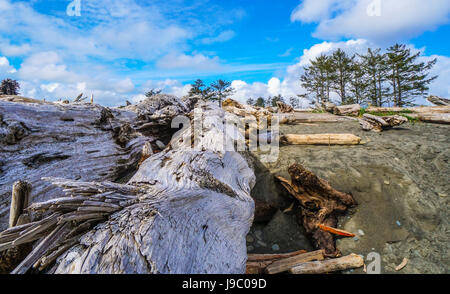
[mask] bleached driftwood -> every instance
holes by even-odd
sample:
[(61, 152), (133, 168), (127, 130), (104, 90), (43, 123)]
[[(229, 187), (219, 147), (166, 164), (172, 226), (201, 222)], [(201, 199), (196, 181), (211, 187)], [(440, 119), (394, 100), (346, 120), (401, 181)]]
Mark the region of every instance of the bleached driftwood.
[(294, 112), (294, 108), (292, 106), (288, 105), (287, 104), (280, 101), (278, 101), (276, 102), (278, 110), (281, 113), (290, 113)]
[(412, 113), (449, 113), (450, 111), (450, 106), (421, 106), (419, 107), (409, 107), (405, 108), (401, 107), (370, 107), (366, 109), (366, 112), (382, 112), (380, 113), (387, 112), (394, 112), (403, 113), (407, 112)]
[(448, 113), (428, 113), (418, 114), (417, 118), (421, 121), (430, 123), (445, 124), (450, 124), (450, 112)]
[(358, 116), (361, 109), (361, 106), (358, 104), (353, 104), (351, 105), (344, 105), (335, 107), (335, 108), (333, 113), (337, 115), (345, 115)]
[(15, 181), (25, 178), (32, 184), (33, 190), (30, 196), (30, 202), (46, 201), (61, 194), (61, 189), (41, 180), (42, 177), (60, 177), (85, 181), (116, 181), (126, 177), (137, 168), (145, 144), (150, 143), (156, 148), (155, 141), (159, 139), (167, 143), (174, 131), (170, 125), (171, 118), (191, 111), (178, 98), (167, 95), (157, 95), (138, 104), (121, 109), (108, 108), (88, 103), (77, 103), (65, 104), (48, 102), (16, 96), (0, 96), (0, 230), (7, 227), (7, 214), (9, 210), (11, 197), (11, 187)]
[(320, 261), (315, 261), (303, 263), (296, 266), (290, 269), (290, 273), (295, 274), (320, 274), (339, 271), (350, 269), (359, 268), (364, 266), (364, 259), (360, 255), (353, 254), (335, 259), (331, 259)]
[(397, 115), (391, 116), (386, 116), (382, 117), (369, 114), (365, 113), (360, 121), (360, 125), (363, 130), (368, 131), (372, 130), (377, 132), (381, 132), (388, 129), (401, 125), (409, 121), (406, 117)]
[(352, 134), (311, 134), (305, 135), (289, 134), (285, 134), (280, 137), (280, 143), (287, 145), (359, 145), (362, 139)]
[[(195, 150), (186, 150), (186, 146), (191, 146), (191, 135), (189, 127), (179, 132), (164, 151), (153, 155), (143, 161), (136, 174), (125, 185), (108, 182), (85, 182), (52, 178), (48, 179), (67, 193), (66, 197), (33, 204), (29, 209), (47, 215), (44, 219), (23, 227), (1, 233), (0, 242), (12, 240), (13, 244), (40, 238), (30, 255), (15, 269), (13, 273), (25, 273), (32, 267), (54, 273), (244, 273), (247, 260), (245, 239), (253, 219), (254, 205), (250, 192), (255, 182), (255, 177), (245, 158), (237, 152), (223, 150), (222, 140), (225, 128), (223, 122), (226, 113), (213, 104), (200, 104), (203, 115), (195, 120), (204, 123), (200, 129), (203, 134), (196, 134)], [(148, 105), (128, 106), (147, 122), (152, 117), (159, 116), (159, 120), (152, 119), (151, 126), (163, 125), (171, 119), (167, 113), (155, 111)], [(150, 124), (139, 129), (152, 130)], [(57, 264), (48, 269), (55, 259)], [(175, 103), (167, 107), (178, 107)]]
[(443, 98), (436, 96), (430, 96), (426, 99), (430, 102), (436, 105), (441, 106), (450, 106), (450, 99)]

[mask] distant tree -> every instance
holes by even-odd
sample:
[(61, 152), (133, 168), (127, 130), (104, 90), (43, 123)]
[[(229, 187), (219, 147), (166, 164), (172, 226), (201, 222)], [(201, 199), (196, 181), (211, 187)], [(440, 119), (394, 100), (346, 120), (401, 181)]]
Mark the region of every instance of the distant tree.
[(161, 89), (151, 89), (151, 90), (145, 93), (145, 95), (148, 99), (149, 98), (151, 97), (159, 94), (163, 92), (162, 91)]
[(272, 105), (272, 101), (273, 97), (271, 96), (267, 96), (269, 97), (265, 98), (264, 103), (265, 107), (271, 107)]
[(258, 97), (260, 98), (257, 98), (255, 105), (255, 106), (260, 107), (265, 107), (265, 99), (262, 97)]
[(333, 76), (331, 85), (332, 89), (336, 91), (339, 95), (341, 99), (341, 104), (347, 104), (349, 103), (347, 95), (347, 88), (351, 78), (353, 58), (348, 56), (342, 49), (338, 49), (332, 54), (331, 59), (331, 64), (335, 72)]
[(351, 78), (349, 82), (349, 89), (352, 95), (348, 102), (350, 102), (362, 105), (367, 103), (367, 98), (369, 94), (368, 92), (369, 84), (369, 78), (364, 68), (364, 64), (362, 60), (356, 60), (356, 57), (354, 57), (354, 61), (351, 67)]
[(363, 71), (365, 71), (367, 75), (367, 80), (368, 84), (367, 89), (367, 93), (370, 103), (374, 106), (381, 106), (385, 103), (389, 101), (389, 88), (386, 82), (388, 77), (388, 70), (386, 60), (386, 55), (380, 53), (382, 49), (371, 49), (370, 47), (365, 55), (359, 55), (360, 59), (361, 57)]
[(219, 105), (222, 106), (222, 101), (226, 99), (233, 94), (234, 90), (231, 86), (230, 82), (219, 79), (211, 84), (212, 93), (211, 98), (211, 100), (218, 101), (219, 101)]
[(202, 97), (203, 99), (210, 100), (211, 98), (212, 92), (211, 87), (207, 87), (201, 79), (197, 79), (192, 85), (191, 83), (191, 88), (188, 94), (189, 97), (198, 96)]
[(277, 107), (277, 102), (279, 101), (285, 103), (285, 99), (283, 98), (281, 94), (280, 94), (276, 96), (274, 96), (272, 97), (271, 102), (271, 106), (273, 107)]
[(18, 82), (15, 80), (10, 79), (6, 79), (2, 81), (0, 87), (0, 94), (7, 95), (18, 95), (19, 93), (20, 86)]
[(395, 44), (395, 45), (387, 49), (387, 64), (389, 68), (390, 74), (388, 77), (393, 89), (393, 95), (394, 105), (400, 107), (413, 105), (414, 99), (418, 96), (425, 96), (429, 89), (428, 85), (437, 78), (437, 76), (429, 77), (429, 72), (436, 63), (437, 59), (432, 60), (428, 62), (417, 62), (417, 60), (420, 56), (421, 53), (412, 54), (410, 49), (406, 48), (406, 45)]
[(304, 74), (300, 78), (301, 83), (303, 87), (307, 90), (306, 96), (310, 96), (311, 100), (315, 100), (319, 103), (325, 102), (330, 100), (330, 92), (333, 84), (332, 84), (335, 79), (335, 73), (333, 69), (333, 66), (331, 57), (322, 54), (317, 58), (311, 61), (311, 65), (304, 68)]
[(289, 100), (289, 104), (295, 109), (299, 108), (300, 104), (299, 102), (299, 98), (295, 97), (290, 97)]
[(255, 100), (253, 98), (249, 98), (247, 101), (247, 104), (251, 106), (254, 106), (255, 104)]

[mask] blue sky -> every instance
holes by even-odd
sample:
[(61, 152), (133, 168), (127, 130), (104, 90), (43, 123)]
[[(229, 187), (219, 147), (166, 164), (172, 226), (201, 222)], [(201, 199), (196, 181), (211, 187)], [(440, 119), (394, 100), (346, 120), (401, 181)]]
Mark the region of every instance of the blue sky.
[(438, 63), (432, 73), (441, 75), (431, 88), (432, 95), (450, 96), (450, 45), (450, 0), (284, 0), (280, 1), (256, 0), (239, 1), (197, 0), (186, 1), (182, 0), (80, 0), (80, 16), (68, 16), (66, 8), (73, 1), (57, 0), (42, 0), (24, 1), (0, 0), (0, 33), (0, 79), (8, 77), (20, 80), (23, 95), (42, 99), (75, 98), (79, 93), (94, 94), (96, 101), (109, 106), (122, 105), (125, 100), (139, 101), (146, 89), (161, 88), (166, 92), (181, 96), (187, 92), (192, 81), (200, 77), (208, 82), (221, 78), (232, 81), (236, 92), (234, 98), (245, 102), (246, 98), (281, 94), (287, 97), (302, 93), (298, 78), (310, 59), (339, 47), (351, 53), (362, 52), (369, 47), (385, 48), (397, 42), (403, 42), (412, 48), (423, 52), (423, 59), (438, 58)]

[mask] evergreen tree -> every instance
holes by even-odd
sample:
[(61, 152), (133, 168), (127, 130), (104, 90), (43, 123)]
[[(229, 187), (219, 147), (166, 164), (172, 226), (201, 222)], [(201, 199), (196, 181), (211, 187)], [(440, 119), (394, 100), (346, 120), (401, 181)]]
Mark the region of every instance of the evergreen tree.
[(348, 95), (347, 91), (348, 85), (351, 79), (352, 71), (353, 58), (348, 56), (341, 48), (332, 53), (331, 59), (332, 67), (335, 71), (332, 77), (331, 84), (331, 88), (337, 92), (341, 99), (341, 104), (347, 104), (352, 102), (348, 100)]
[(368, 78), (368, 82), (367, 93), (369, 98), (369, 102), (374, 106), (382, 106), (384, 103), (389, 102), (389, 93), (390, 89), (386, 83), (387, 82), (388, 70), (386, 60), (386, 55), (380, 53), (382, 49), (378, 49), (372, 50), (370, 47), (365, 55), (359, 55), (362, 60), (362, 64), (363, 68), (366, 73)]
[(368, 80), (368, 76), (364, 68), (364, 63), (360, 60), (356, 60), (355, 55), (353, 58), (354, 61), (351, 67), (351, 78), (349, 82), (349, 90), (353, 96), (348, 99), (349, 102), (359, 104), (361, 105), (367, 103), (368, 89), (369, 85)]
[(299, 103), (299, 99), (296, 97), (290, 97), (289, 100), (289, 104), (295, 109), (299, 108), (300, 104)]
[(253, 98), (249, 98), (247, 101), (247, 104), (251, 106), (254, 106), (255, 104), (255, 100)]
[(320, 103), (324, 102), (329, 101), (330, 97), (330, 93), (335, 74), (333, 70), (333, 65), (330, 56), (322, 55), (315, 59), (311, 61), (311, 65), (304, 68), (304, 73), (300, 79), (302, 85), (307, 91), (309, 95), (314, 95), (317, 102)]
[(255, 106), (260, 107), (265, 107), (265, 101), (263, 97), (258, 97), (260, 98), (257, 98), (255, 105)]
[(0, 95), (18, 95), (19, 93), (20, 86), (18, 82), (15, 80), (10, 79), (6, 79), (2, 81), (0, 87)]
[(279, 101), (283, 103), (285, 103), (285, 101), (283, 97), (282, 97), (280, 93), (279, 95), (272, 97), (271, 102), (271, 106), (273, 107), (277, 107), (277, 102)]
[(163, 92), (162, 91), (161, 89), (151, 89), (151, 90), (145, 93), (145, 96), (148, 98), (153, 97), (151, 96), (157, 95)]
[(412, 54), (410, 49), (403, 45), (396, 44), (388, 49), (387, 58), (387, 63), (390, 73), (388, 77), (393, 89), (392, 93), (394, 105), (400, 107), (413, 105), (414, 99), (418, 96), (425, 96), (429, 89), (428, 85), (437, 78), (437, 76), (429, 77), (429, 72), (436, 63), (437, 59), (432, 60), (428, 62), (417, 62), (417, 60), (420, 56), (421, 53)]
[(226, 99), (233, 94), (234, 90), (231, 86), (230, 82), (219, 79), (211, 84), (212, 91), (211, 100), (219, 101), (219, 105), (222, 106), (222, 101)]

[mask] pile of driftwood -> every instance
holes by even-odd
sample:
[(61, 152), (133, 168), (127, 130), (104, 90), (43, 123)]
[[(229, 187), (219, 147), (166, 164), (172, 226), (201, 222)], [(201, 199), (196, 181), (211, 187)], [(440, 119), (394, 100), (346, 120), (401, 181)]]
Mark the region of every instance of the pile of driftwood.
[(309, 252), (303, 250), (285, 254), (250, 254), (248, 258), (246, 274), (277, 274), (285, 272), (288, 272), (292, 274), (319, 274), (328, 273), (363, 267), (364, 265), (364, 260), (362, 256), (354, 254), (351, 254), (347, 256), (329, 259), (325, 259), (324, 250)]
[[(138, 104), (119, 109), (110, 109), (89, 103), (54, 103), (18, 98), (0, 100), (1, 127), (0, 146), (8, 158), (0, 157), (2, 172), (1, 199), (3, 232), (0, 233), (0, 263), (4, 272), (23, 273), (32, 271), (53, 273), (245, 273), (247, 256), (245, 239), (254, 217), (254, 202), (249, 194), (255, 183), (255, 176), (244, 155), (237, 152), (223, 150), (223, 145), (219, 143), (225, 135), (223, 121), (226, 113), (214, 104), (200, 101), (196, 106), (201, 113), (201, 127), (192, 133), (189, 116), (195, 103), (190, 100), (185, 101), (169, 95), (157, 95)], [(21, 205), (11, 204), (11, 191), (4, 191), (19, 179), (27, 179), (33, 188)], [(180, 115), (186, 115), (184, 125), (171, 130), (171, 120)], [(13, 209), (14, 220), (7, 227), (5, 207)], [(122, 171), (130, 166), (130, 176)]]

